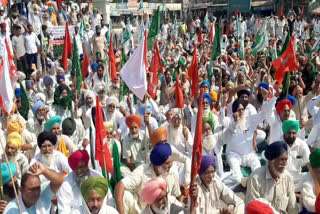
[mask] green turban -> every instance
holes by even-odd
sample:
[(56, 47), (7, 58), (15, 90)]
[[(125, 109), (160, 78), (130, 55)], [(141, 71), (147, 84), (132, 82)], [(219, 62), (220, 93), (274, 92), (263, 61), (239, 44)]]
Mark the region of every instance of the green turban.
[(178, 63), (179, 61), (181, 63), (184, 68), (185, 64), (185, 63), (183, 59), (179, 59)]
[(102, 57), (102, 53), (98, 51), (97, 53), (96, 51), (96, 55)]
[(318, 148), (312, 152), (311, 153), (309, 157), (310, 165), (311, 163), (312, 168), (319, 168), (320, 166), (320, 148)]
[(208, 117), (203, 117), (202, 119), (203, 125), (207, 123), (209, 123), (209, 124), (211, 127), (212, 132), (214, 132), (215, 128), (214, 118), (212, 112), (211, 114), (210, 112)]
[(57, 115), (58, 116), (55, 116), (51, 118), (45, 123), (44, 127), (45, 131), (51, 132), (51, 131), (54, 126), (54, 125), (59, 124), (60, 127), (60, 125), (62, 121), (62, 120), (61, 116)]
[(284, 134), (285, 134), (292, 130), (293, 128), (297, 134), (297, 132), (298, 132), (300, 128), (299, 123), (299, 121), (289, 120), (287, 120), (283, 122), (282, 125), (282, 129)]
[(87, 202), (92, 190), (95, 190), (103, 199), (106, 195), (108, 190), (108, 183), (106, 179), (102, 177), (91, 177), (89, 178), (83, 182), (80, 189), (83, 197), (86, 202)]

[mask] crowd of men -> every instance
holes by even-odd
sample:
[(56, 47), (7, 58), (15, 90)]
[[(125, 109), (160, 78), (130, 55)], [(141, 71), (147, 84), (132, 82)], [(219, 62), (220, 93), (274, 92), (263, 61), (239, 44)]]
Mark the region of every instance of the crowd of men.
[[(115, 79), (110, 82), (110, 34), (114, 39), (113, 47), (118, 71), (123, 66), (124, 58), (129, 58), (143, 37), (143, 32), (151, 27), (152, 18), (147, 15), (138, 16), (133, 20), (121, 18), (120, 23), (122, 33), (110, 33), (116, 24), (106, 20), (98, 9), (80, 8), (76, 3), (56, 5), (58, 1), (35, 0), (29, 1), (17, 0), (0, 9), (0, 59), (8, 59), (8, 53), (12, 53), (18, 72), (18, 79), (14, 85), (14, 103), (11, 112), (1, 109), (0, 122), (0, 155), (1, 160), (0, 199), (0, 213), (9, 214), (25, 213), (94, 214), (103, 213), (118, 214), (166, 214), (187, 213), (212, 214), (277, 214), (320, 213), (320, 96), (320, 18), (300, 15), (291, 11), (285, 16), (262, 16), (255, 14), (232, 14), (227, 17), (202, 16), (177, 22), (173, 19), (163, 19), (157, 39), (163, 68), (159, 73), (155, 97), (147, 93), (141, 101), (130, 91), (124, 92), (124, 83), (118, 72)], [(70, 36), (78, 49), (79, 56), (69, 56), (67, 67), (63, 63), (62, 56), (56, 57), (54, 53), (56, 47), (52, 38), (52, 29), (57, 26), (65, 26), (66, 22), (76, 30)], [(286, 50), (290, 36), (294, 36), (298, 69), (288, 71), (281, 85), (274, 77), (276, 70), (271, 63)], [(202, 111), (202, 151), (201, 162), (196, 179), (191, 179), (194, 138), (197, 132), (197, 114)], [(90, 70), (83, 78), (81, 89), (77, 90), (76, 76), (72, 72), (72, 58), (77, 57), (83, 62), (86, 54), (90, 63)], [(199, 79), (196, 94), (192, 96), (193, 84), (188, 73), (196, 54)], [(105, 129), (106, 136), (103, 147), (104, 165), (99, 158), (97, 127)], [(176, 107), (178, 97), (175, 92), (180, 83), (184, 100), (183, 108)], [(267, 43), (263, 50), (253, 53), (259, 40), (262, 34)], [(111, 157), (113, 169), (107, 169), (106, 150)], [(102, 115), (104, 127), (98, 127), (98, 115)], [(154, 54), (149, 50), (148, 55), (149, 65)], [(200, 90), (205, 92), (200, 100)], [(212, 57), (218, 51), (218, 57)]]

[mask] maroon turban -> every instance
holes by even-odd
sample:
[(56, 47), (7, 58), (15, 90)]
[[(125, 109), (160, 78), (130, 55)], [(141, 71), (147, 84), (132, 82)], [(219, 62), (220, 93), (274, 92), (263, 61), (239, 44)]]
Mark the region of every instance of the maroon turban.
[(277, 104), (276, 109), (276, 110), (279, 116), (281, 114), (285, 106), (288, 105), (291, 111), (292, 107), (292, 104), (290, 100), (289, 99), (285, 99), (281, 101)]
[(2, 28), (6, 28), (6, 23), (1, 23), (0, 26)]
[(68, 161), (69, 165), (72, 170), (75, 170), (77, 168), (81, 161), (83, 161), (87, 163), (88, 165), (89, 159), (89, 155), (87, 151), (85, 150), (77, 150), (77, 151), (73, 153), (73, 154), (69, 156)]

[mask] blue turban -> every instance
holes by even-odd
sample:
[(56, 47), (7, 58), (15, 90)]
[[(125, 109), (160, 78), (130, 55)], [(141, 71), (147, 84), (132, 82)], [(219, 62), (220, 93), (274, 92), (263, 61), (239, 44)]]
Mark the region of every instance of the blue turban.
[(65, 80), (65, 77), (63, 75), (59, 75), (57, 78), (57, 83), (59, 83), (61, 79)]
[(43, 81), (44, 85), (54, 84), (53, 83), (53, 81), (51, 77), (49, 76), (44, 76)]
[(268, 83), (264, 82), (262, 82), (258, 84), (258, 89), (263, 88), (267, 90), (269, 90), (269, 86)]
[(250, 96), (250, 91), (245, 89), (241, 90), (237, 92), (237, 97), (239, 98), (244, 94), (248, 94), (246, 95)]
[(284, 153), (287, 153), (287, 144), (285, 142), (281, 141), (277, 141), (268, 145), (265, 151), (264, 156), (265, 156), (267, 160), (271, 161), (279, 157)]
[[(207, 101), (211, 106), (212, 99), (211, 101), (211, 97), (209, 93), (204, 93), (203, 99), (204, 100), (202, 101), (207, 100)], [(200, 102), (200, 97), (198, 100), (198, 105)]]
[(207, 155), (203, 155), (205, 156), (202, 156), (201, 164), (199, 172), (199, 175), (201, 175), (211, 166), (215, 168), (216, 168), (216, 162), (214, 156)]
[[(145, 104), (144, 104), (140, 106), (138, 110), (138, 113), (141, 115), (145, 115)], [(151, 115), (152, 111), (152, 106), (149, 102), (148, 104), (147, 107), (147, 113), (148, 111)]]
[(16, 88), (15, 91), (15, 96), (19, 98), (21, 98), (21, 89), (20, 88)]
[(158, 143), (153, 149), (150, 154), (150, 159), (151, 163), (155, 166), (160, 166), (166, 162), (171, 155), (172, 153), (171, 146), (167, 143)]
[[(7, 163), (1, 163), (2, 176), (3, 184), (4, 185), (5, 185), (11, 181), (11, 178), (9, 170), (8, 165)], [(16, 175), (16, 168), (14, 163), (10, 162), (9, 161), (10, 168), (13, 176)]]
[(98, 68), (98, 63), (93, 63), (91, 66), (92, 69)]
[(200, 86), (200, 88), (203, 88), (205, 84), (206, 85), (207, 85), (210, 91), (211, 86), (210, 82), (207, 80), (203, 80), (203, 81)]
[(49, 12), (54, 10), (54, 8), (53, 7), (49, 7), (48, 10)]
[(283, 100), (287, 99), (291, 102), (292, 106), (294, 106), (296, 102), (295, 96), (294, 98), (292, 95), (288, 95), (287, 97), (284, 97), (278, 100), (278, 103)]
[(32, 80), (27, 80), (25, 81), (26, 87), (27, 89), (31, 88), (32, 84)]
[(52, 129), (55, 124), (59, 124), (60, 125), (62, 121), (62, 120), (61, 116), (57, 115), (58, 116), (55, 116), (51, 118), (45, 123), (44, 127), (45, 131), (51, 132)]
[(240, 104), (244, 107), (244, 110), (246, 108), (247, 104), (248, 103), (242, 100), (237, 99), (233, 102), (232, 107), (232, 111), (233, 113), (237, 112)]
[(82, 54), (84, 53), (80, 54), (80, 60), (83, 60), (84, 58), (84, 54)]
[(37, 113), (37, 112), (40, 107), (44, 107), (46, 105), (41, 101), (40, 100), (38, 101), (33, 105), (32, 110), (35, 117)]

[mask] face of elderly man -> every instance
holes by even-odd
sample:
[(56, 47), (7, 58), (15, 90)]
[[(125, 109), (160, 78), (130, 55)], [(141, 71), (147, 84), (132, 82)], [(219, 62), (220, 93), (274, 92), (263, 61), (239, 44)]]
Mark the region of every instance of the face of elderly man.
[(103, 204), (103, 202), (104, 198), (100, 195), (93, 189), (91, 192), (91, 193), (88, 198), (87, 205), (89, 209), (92, 214), (98, 214)]
[(130, 133), (133, 138), (137, 138), (139, 136), (139, 132), (140, 128), (136, 125), (138, 124), (133, 124), (129, 129)]
[(169, 173), (171, 166), (172, 168), (172, 163), (173, 161), (171, 155), (166, 161), (165, 163), (160, 166), (154, 166), (154, 169), (157, 175), (159, 176), (162, 175), (160, 176), (166, 177)]
[(181, 116), (178, 114), (176, 114), (172, 119), (172, 123), (174, 128), (177, 129), (180, 127), (181, 121)]
[(32, 206), (36, 204), (36, 203), (40, 197), (41, 189), (41, 183), (39, 177), (40, 176), (35, 176), (28, 173), (26, 173), (22, 176), (21, 183), (21, 187), (20, 189), (22, 197), (24, 203), (27, 208)]
[(8, 157), (9, 161), (11, 161), (16, 157), (17, 153), (17, 149), (13, 144), (9, 143), (7, 143), (5, 149), (6, 154)]
[(86, 96), (86, 103), (88, 106), (92, 106), (93, 102), (93, 97), (89, 96)]
[(207, 186), (211, 184), (213, 180), (214, 176), (215, 170), (213, 166), (211, 166), (207, 168), (204, 173), (200, 175), (200, 177), (203, 183)]
[(45, 107), (41, 106), (38, 108), (37, 115), (36, 114), (37, 118), (37, 119), (42, 121), (43, 119), (44, 121)]
[(53, 160), (54, 155), (53, 157), (54, 146), (49, 140), (45, 140), (43, 144), (41, 145), (40, 150), (41, 154), (41, 158), (42, 162), (44, 165), (49, 167), (51, 164)]
[(284, 171), (287, 164), (288, 159), (288, 155), (285, 151), (282, 155), (277, 158), (271, 161), (269, 161), (269, 169), (271, 173), (272, 176), (272, 174), (275, 175), (276, 177), (280, 177), (280, 176)]
[(168, 195), (167, 191), (163, 190), (155, 201), (151, 206), (151, 208), (154, 212), (158, 214), (165, 213), (169, 213), (168, 206)]

